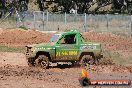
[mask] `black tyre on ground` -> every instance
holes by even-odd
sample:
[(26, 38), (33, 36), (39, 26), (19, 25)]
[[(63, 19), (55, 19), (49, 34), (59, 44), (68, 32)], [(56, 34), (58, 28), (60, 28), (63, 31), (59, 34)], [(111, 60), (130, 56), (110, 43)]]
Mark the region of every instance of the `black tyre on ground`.
[(83, 55), (80, 61), (80, 65), (83, 66), (91, 65), (95, 64), (95, 59), (90, 55)]
[(35, 65), (38, 67), (44, 68), (45, 69), (49, 67), (49, 61), (48, 57), (47, 57), (44, 55), (39, 55), (35, 61)]

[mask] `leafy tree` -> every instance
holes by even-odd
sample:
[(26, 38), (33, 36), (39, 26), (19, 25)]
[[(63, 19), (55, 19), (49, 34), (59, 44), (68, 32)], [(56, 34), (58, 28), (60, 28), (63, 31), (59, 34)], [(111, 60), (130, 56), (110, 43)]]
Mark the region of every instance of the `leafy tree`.
[[(40, 9), (40, 11), (45, 11), (43, 10), (48, 9), (49, 6), (50, 8), (51, 3), (58, 3), (56, 4), (52, 7), (52, 11), (55, 12), (60, 10), (57, 10), (61, 7), (63, 7), (62, 12), (65, 12), (69, 13), (70, 9), (73, 8), (78, 10), (78, 13), (94, 13), (99, 12), (99, 9), (106, 6), (111, 5), (112, 5), (112, 6), (111, 10), (115, 12), (122, 13), (127, 13), (132, 14), (132, 0), (36, 0)], [(21, 10), (19, 9), (24, 7), (25, 9), (24, 11), (27, 10), (28, 8), (27, 4), (29, 3), (29, 0), (14, 0), (12, 1), (17, 1), (17, 4), (14, 4), (10, 1), (12, 0), (5, 1), (7, 0), (0, 0), (0, 9), (5, 9), (9, 11), (9, 10), (12, 6), (17, 5), (16, 7), (21, 11), (22, 11), (24, 10)], [(22, 4), (21, 2), (24, 2), (22, 1), (26, 2), (26, 4)], [(95, 8), (91, 11), (90, 8), (93, 7)], [(47, 4), (48, 6), (45, 5), (46, 1), (47, 2), (49, 3)], [(7, 2), (6, 4), (2, 2), (6, 1)]]

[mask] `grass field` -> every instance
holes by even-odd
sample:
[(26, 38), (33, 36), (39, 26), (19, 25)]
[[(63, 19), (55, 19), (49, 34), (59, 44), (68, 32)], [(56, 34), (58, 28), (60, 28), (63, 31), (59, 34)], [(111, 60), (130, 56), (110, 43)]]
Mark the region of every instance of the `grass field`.
[(120, 54), (121, 53), (116, 52), (112, 51), (114, 52), (106, 50), (102, 52), (104, 53), (103, 54), (104, 58), (102, 59), (108, 59), (112, 61), (113, 61), (114, 64), (119, 65), (127, 66), (132, 65), (132, 58), (131, 60), (132, 56), (129, 56), (125, 57)]
[(23, 47), (18, 47), (10, 46), (0, 45), (0, 52), (10, 52), (23, 53), (25, 52), (25, 48)]

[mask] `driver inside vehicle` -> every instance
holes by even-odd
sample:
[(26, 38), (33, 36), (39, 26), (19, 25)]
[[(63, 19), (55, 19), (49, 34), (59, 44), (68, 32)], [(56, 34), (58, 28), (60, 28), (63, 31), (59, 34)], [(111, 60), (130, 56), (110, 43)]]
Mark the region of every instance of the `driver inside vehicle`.
[(76, 42), (76, 40), (75, 35), (69, 35), (71, 36), (66, 36), (64, 40), (65, 40), (65, 44), (75, 44)]

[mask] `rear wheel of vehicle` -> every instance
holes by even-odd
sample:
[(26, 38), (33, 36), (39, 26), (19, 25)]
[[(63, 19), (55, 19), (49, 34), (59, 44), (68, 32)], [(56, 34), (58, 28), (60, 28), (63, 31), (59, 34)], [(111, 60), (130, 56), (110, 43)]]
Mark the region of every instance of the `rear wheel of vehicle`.
[(27, 62), (29, 67), (36, 66), (34, 64), (35, 60), (32, 58), (27, 58)]
[(81, 59), (80, 64), (82, 66), (93, 65), (95, 62), (95, 60), (92, 56), (88, 55), (83, 55)]
[(49, 67), (49, 61), (48, 57), (47, 57), (44, 55), (39, 55), (37, 59), (35, 61), (35, 65), (38, 67), (40, 67), (45, 69)]

